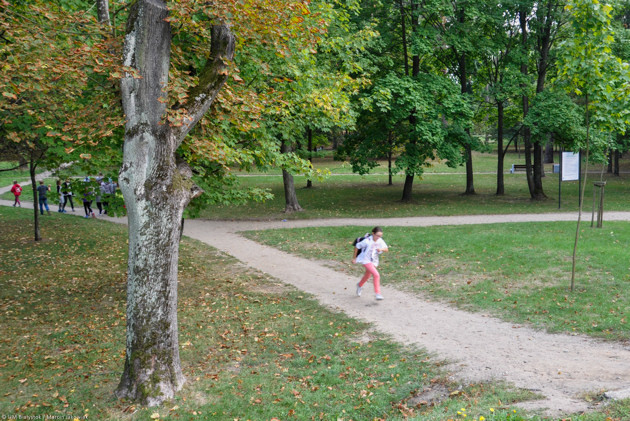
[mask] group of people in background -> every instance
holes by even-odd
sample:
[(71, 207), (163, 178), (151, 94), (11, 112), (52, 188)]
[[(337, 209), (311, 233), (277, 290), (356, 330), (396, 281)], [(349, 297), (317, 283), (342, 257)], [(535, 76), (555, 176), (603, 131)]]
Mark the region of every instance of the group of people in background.
[[(85, 214), (85, 218), (96, 217), (96, 215), (92, 208), (92, 203), (96, 201), (99, 216), (106, 214), (110, 203), (109, 199), (115, 194), (117, 185), (111, 178), (106, 180), (101, 173), (92, 180), (90, 176), (86, 176), (83, 180), (78, 182), (73, 185), (70, 178), (66, 178), (64, 182), (59, 178), (56, 183), (56, 190), (58, 198), (58, 212), (63, 213), (67, 212), (66, 208), (68, 204), (73, 212), (75, 211), (73, 197), (79, 197), (82, 201)], [(37, 189), (38, 198), (40, 213), (44, 215), (44, 208), (49, 215), (48, 194), (51, 190), (51, 185), (45, 185), (43, 180), (40, 180)], [(20, 198), (22, 191), (22, 187), (15, 180), (11, 190), (15, 198), (14, 206), (21, 206)], [(77, 193), (77, 183), (79, 191)]]

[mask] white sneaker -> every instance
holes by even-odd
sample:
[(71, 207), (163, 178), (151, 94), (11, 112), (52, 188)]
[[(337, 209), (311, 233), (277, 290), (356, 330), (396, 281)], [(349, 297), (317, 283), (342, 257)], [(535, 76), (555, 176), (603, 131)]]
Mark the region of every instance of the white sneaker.
[(363, 288), (357, 284), (356, 295), (360, 297), (362, 293), (362, 290)]
[(376, 294), (375, 299), (378, 300), (382, 300), (385, 298), (380, 294)]

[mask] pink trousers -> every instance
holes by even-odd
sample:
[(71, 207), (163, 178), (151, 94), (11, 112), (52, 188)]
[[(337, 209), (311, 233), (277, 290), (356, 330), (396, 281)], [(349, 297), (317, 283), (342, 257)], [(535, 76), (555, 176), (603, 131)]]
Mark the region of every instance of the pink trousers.
[(363, 265), (365, 267), (366, 271), (359, 283), (359, 286), (362, 287), (372, 275), (373, 277), (373, 281), (375, 294), (380, 294), (380, 275), (373, 263), (368, 263)]

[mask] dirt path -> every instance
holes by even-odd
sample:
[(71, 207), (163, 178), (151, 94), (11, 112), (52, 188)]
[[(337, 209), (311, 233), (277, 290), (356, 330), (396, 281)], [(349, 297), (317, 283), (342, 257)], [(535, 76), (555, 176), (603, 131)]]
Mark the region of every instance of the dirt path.
[[(185, 235), (202, 241), (237, 258), (249, 266), (314, 295), (322, 304), (356, 318), (372, 323), (375, 328), (398, 341), (423, 347), (437, 358), (451, 361), (449, 369), (454, 378), (464, 381), (502, 380), (543, 395), (547, 398), (520, 405), (529, 409), (544, 409), (549, 416), (589, 410), (588, 402), (579, 398), (586, 393), (608, 392), (611, 398), (630, 397), (630, 349), (618, 344), (606, 343), (581, 336), (549, 334), (523, 326), (504, 322), (484, 314), (474, 314), (452, 308), (447, 305), (430, 302), (387, 286), (383, 288), (384, 301), (376, 302), (369, 287), (365, 289), (362, 297), (355, 297), (356, 279), (309, 260), (291, 255), (270, 247), (262, 246), (239, 235), (238, 231), (254, 229), (355, 225), (364, 226), (416, 226), (543, 221), (566, 221), (577, 220), (577, 214), (561, 214), (471, 216), (357, 220), (342, 219), (276, 222), (233, 222), (196, 220), (186, 221)], [(606, 220), (630, 220), (630, 213), (622, 212), (606, 213)]]
[[(619, 344), (606, 343), (585, 337), (543, 333), (524, 326), (507, 323), (484, 314), (475, 314), (455, 309), (445, 304), (432, 303), (419, 296), (401, 292), (390, 286), (383, 287), (384, 301), (376, 302), (368, 286), (361, 297), (354, 296), (356, 279), (310, 260), (291, 255), (270, 247), (260, 245), (239, 235), (239, 231), (294, 227), (355, 225), (369, 227), (376, 226), (419, 226), (544, 221), (576, 221), (578, 216), (574, 213), (552, 214), (459, 216), (453, 217), (426, 217), (352, 220), (342, 219), (272, 222), (239, 222), (187, 220), (184, 234), (199, 240), (235, 257), (247, 265), (314, 295), (321, 303), (333, 309), (373, 324), (376, 329), (403, 343), (416, 345), (429, 351), (437, 359), (450, 361), (449, 369), (453, 377), (462, 381), (480, 382), (494, 380), (502, 380), (543, 395), (545, 399), (520, 405), (530, 409), (544, 409), (549, 416), (589, 410), (588, 402), (579, 398), (586, 393), (608, 392), (608, 396), (615, 399), (630, 397), (630, 349)], [(605, 215), (605, 221), (619, 220), (630, 221), (630, 212), (610, 212)], [(125, 223), (122, 219), (106, 218), (114, 222)], [(12, 202), (3, 200), (0, 205), (11, 206)]]

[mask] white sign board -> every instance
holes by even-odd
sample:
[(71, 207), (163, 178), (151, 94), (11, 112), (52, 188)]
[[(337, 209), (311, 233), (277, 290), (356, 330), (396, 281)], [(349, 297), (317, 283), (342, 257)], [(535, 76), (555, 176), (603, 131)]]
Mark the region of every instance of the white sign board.
[(562, 152), (562, 157), (561, 180), (564, 181), (572, 181), (579, 180), (580, 162), (580, 154), (571, 152)]

